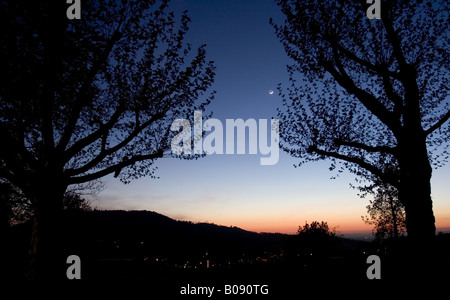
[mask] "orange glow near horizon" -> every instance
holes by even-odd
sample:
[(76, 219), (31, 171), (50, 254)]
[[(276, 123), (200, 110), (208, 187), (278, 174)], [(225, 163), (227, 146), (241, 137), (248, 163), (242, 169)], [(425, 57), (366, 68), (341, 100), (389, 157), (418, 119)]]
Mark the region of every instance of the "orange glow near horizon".
[[(326, 221), (331, 230), (335, 230), (338, 235), (342, 234), (371, 233), (374, 226), (366, 224), (362, 221), (361, 216), (352, 211), (346, 213), (332, 212), (329, 210), (325, 212), (316, 214), (308, 213), (293, 213), (285, 215), (281, 214), (264, 214), (249, 216), (244, 213), (240, 214), (234, 214), (234, 217), (226, 216), (206, 219), (185, 217), (180, 220), (199, 222), (208, 222), (223, 226), (234, 226), (246, 230), (261, 233), (271, 233), (296, 234), (299, 226), (303, 226), (306, 222), (310, 223), (314, 221)], [(435, 211), (436, 224), (437, 232), (442, 231), (450, 231), (450, 212), (441, 212)], [(175, 219), (180, 219), (175, 216), (172, 217)]]
[(299, 218), (296, 220), (254, 220), (235, 220), (228, 222), (224, 220), (217, 222), (209, 221), (218, 225), (227, 226), (234, 226), (246, 230), (261, 233), (273, 233), (292, 234), (296, 234), (299, 226), (303, 226), (306, 222), (310, 223), (314, 221), (322, 221), (327, 222), (328, 226), (338, 234), (361, 233), (371, 233), (372, 227), (363, 223), (360, 218), (359, 220), (339, 220), (314, 219), (303, 220)]
[[(372, 232), (372, 226), (365, 224), (360, 217), (367, 215), (367, 206), (371, 197), (362, 200), (353, 189), (348, 188), (348, 183), (354, 179), (350, 176), (342, 176), (335, 180), (329, 180), (329, 173), (325, 165), (316, 163), (313, 168), (303, 168), (301, 172), (289, 166), (282, 166), (288, 162), (280, 161), (279, 165), (269, 169), (245, 166), (246, 173), (234, 174), (239, 166), (233, 160), (225, 165), (232, 170), (225, 172), (201, 172), (202, 168), (210, 169), (209, 162), (206, 159), (192, 162), (181, 161), (176, 164), (195, 164), (196, 172), (195, 182), (202, 183), (194, 185), (188, 180), (187, 171), (168, 172), (175, 169), (173, 161), (164, 161), (169, 165), (161, 169), (166, 171), (159, 180), (139, 179), (127, 185), (118, 184), (111, 177), (107, 182), (107, 187), (92, 204), (96, 209), (141, 210), (153, 211), (177, 220), (196, 222), (207, 222), (225, 226), (235, 226), (248, 231), (293, 234), (306, 222), (321, 221), (327, 222), (330, 228), (336, 228), (337, 234), (368, 233)], [(433, 208), (436, 220), (437, 231), (450, 231), (450, 196), (448, 190), (448, 179), (450, 175), (450, 165), (435, 171), (432, 180)], [(276, 168), (283, 168), (279, 172), (284, 176), (274, 176)], [(181, 170), (191, 170), (185, 165)]]
[[(325, 221), (331, 229), (335, 229), (337, 234), (368, 233), (372, 232), (373, 227), (364, 223), (360, 217), (349, 216), (346, 218), (310, 218), (302, 221), (300, 217), (295, 220), (280, 220), (277, 222), (272, 220), (268, 221), (261, 220), (253, 222), (242, 221), (241, 223), (234, 225), (243, 229), (256, 232), (284, 233), (285, 234), (295, 234), (300, 226), (303, 226), (306, 222), (310, 223), (314, 221)], [(435, 213), (437, 232), (442, 231), (450, 231), (450, 214), (445, 214)]]
[[(300, 217), (296, 220), (259, 220), (255, 219), (243, 220), (235, 220), (227, 222), (226, 220), (221, 220), (220, 222), (216, 222), (213, 220), (209, 220), (208, 222), (223, 226), (234, 226), (249, 231), (260, 233), (273, 233), (292, 234), (296, 234), (299, 226), (303, 226), (305, 222), (310, 223), (314, 221), (322, 221), (327, 222), (328, 226), (338, 234), (347, 234), (366, 233), (371, 234), (373, 227), (364, 223), (360, 218), (350, 217), (347, 219), (330, 219), (320, 218), (304, 220), (302, 221)], [(437, 232), (442, 231), (450, 231), (450, 218), (445, 218), (441, 220), (436, 216), (436, 222)], [(198, 220), (197, 222), (207, 222)]]

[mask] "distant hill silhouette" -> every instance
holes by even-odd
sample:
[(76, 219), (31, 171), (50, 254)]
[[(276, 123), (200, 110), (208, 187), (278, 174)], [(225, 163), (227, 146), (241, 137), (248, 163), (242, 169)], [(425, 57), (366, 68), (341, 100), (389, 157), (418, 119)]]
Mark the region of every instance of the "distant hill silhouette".
[[(313, 278), (325, 274), (334, 278), (361, 279), (366, 278), (366, 259), (369, 254), (378, 253), (382, 256), (383, 262), (384, 278), (396, 275), (397, 254), (401, 256), (406, 245), (404, 240), (390, 241), (380, 244), (358, 240), (336, 237), (326, 243), (319, 241), (320, 248), (314, 245), (314, 241), (306, 242), (297, 235), (252, 232), (235, 227), (230, 227), (207, 223), (194, 223), (186, 221), (178, 221), (152, 211), (95, 210), (66, 212), (64, 228), (64, 235), (57, 238), (65, 250), (64, 257), (75, 254), (81, 258), (84, 279), (141, 279), (164, 283), (202, 280), (235, 278), (243, 282), (249, 278), (269, 279), (283, 287), (290, 280), (294, 283), (301, 279)], [(32, 226), (30, 222), (8, 228), (6, 253), (2, 272), (11, 278), (21, 278), (25, 270)], [(450, 234), (438, 235), (440, 265), (446, 266), (446, 261), (450, 244)], [(296, 277), (289, 276), (295, 273)]]
[[(69, 212), (65, 218), (65, 234), (58, 239), (63, 245), (69, 255), (75, 254), (83, 257), (86, 265), (86, 260), (93, 262), (106, 259), (121, 260), (127, 259), (139, 262), (163, 262), (167, 265), (178, 267), (186, 265), (194, 267), (204, 264), (208, 261), (216, 266), (223, 266), (239, 262), (244, 263), (268, 256), (279, 251), (288, 236), (281, 234), (262, 234), (248, 231), (235, 227), (229, 227), (206, 223), (195, 223), (184, 221), (178, 221), (152, 211), (95, 210), (88, 212)], [(16, 259), (26, 261), (26, 257), (31, 229), (31, 223), (25, 223), (10, 229), (11, 247), (11, 252)]]
[[(129, 211), (117, 210), (101, 211), (97, 210), (85, 214), (81, 222), (79, 216), (75, 216), (72, 225), (69, 244), (73, 246), (71, 251), (92, 260), (88, 265), (92, 266), (91, 278), (104, 277), (113, 275), (129, 277), (141, 276), (148, 278), (149, 270), (155, 274), (168, 271), (189, 269), (194, 270), (234, 270), (233, 276), (240, 276), (240, 270), (247, 270), (242, 276), (250, 271), (251, 276), (258, 276), (272, 271), (289, 273), (293, 270), (323, 273), (324, 268), (336, 273), (342, 272), (344, 266), (350, 266), (347, 271), (354, 276), (359, 276), (361, 263), (365, 268), (365, 259), (354, 260), (354, 254), (363, 252), (355, 249), (367, 246), (367, 243), (338, 237), (327, 247), (325, 256), (320, 256), (316, 251), (312, 257), (309, 252), (305, 258), (298, 246), (297, 235), (270, 233), (258, 233), (244, 230), (237, 227), (230, 227), (207, 223), (194, 223), (186, 221), (178, 221), (152, 211)], [(172, 277), (180, 271), (170, 271)], [(205, 279), (209, 273), (204, 273)]]
[[(81, 251), (92, 256), (136, 257), (143, 253), (155, 255), (180, 257), (200, 255), (220, 256), (225, 257), (266, 254), (270, 252), (278, 252), (293, 235), (276, 233), (258, 233), (245, 230), (234, 226), (230, 227), (207, 223), (195, 223), (187, 221), (178, 221), (152, 211), (97, 210), (87, 212), (79, 212), (69, 213), (65, 219), (67, 228), (65, 237), (61, 237), (61, 242), (67, 243), (67, 248), (74, 252)], [(12, 236), (23, 236), (28, 239), (28, 230), (31, 230), (30, 224), (23, 224), (12, 229)], [(350, 239), (340, 238), (343, 248), (353, 248), (360, 243)]]

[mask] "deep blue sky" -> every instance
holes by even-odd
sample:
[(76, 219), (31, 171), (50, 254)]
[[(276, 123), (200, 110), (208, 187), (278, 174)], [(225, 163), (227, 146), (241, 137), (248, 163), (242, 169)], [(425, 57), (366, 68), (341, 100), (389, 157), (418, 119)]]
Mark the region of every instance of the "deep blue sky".
[[(126, 186), (110, 176), (105, 179), (106, 189), (93, 204), (100, 209), (141, 209), (152, 210), (180, 220), (205, 221), (228, 226), (235, 226), (255, 231), (294, 233), (305, 221), (327, 221), (331, 227), (339, 226), (337, 231), (344, 232), (370, 230), (361, 220), (361, 215), (365, 215), (368, 199), (360, 199), (355, 190), (350, 189), (349, 185), (355, 177), (346, 173), (336, 180), (330, 180), (334, 173), (329, 172), (327, 162), (310, 163), (299, 168), (292, 167), (298, 161), (281, 152), (279, 162), (273, 166), (260, 166), (259, 161), (260, 155), (212, 155), (199, 160), (188, 161), (166, 158), (157, 161), (159, 179), (142, 178)], [(276, 108), (282, 105), (276, 89), (277, 83), (288, 84), (286, 66), (290, 62), (269, 23), (270, 18), (281, 24), (283, 17), (278, 7), (270, 0), (235, 1), (215, 0), (202, 1), (188, 0), (172, 0), (171, 8), (179, 15), (187, 9), (191, 18), (190, 31), (186, 40), (196, 47), (206, 43), (207, 58), (214, 61), (217, 68), (213, 89), (217, 91), (216, 99), (207, 109), (225, 124), (225, 119), (248, 118), (258, 119), (276, 117)], [(435, 172), (432, 180), (434, 207), (438, 226), (450, 226), (450, 201), (448, 183), (450, 168), (447, 166)], [(268, 94), (271, 89), (276, 91), (273, 95)]]
[(217, 76), (213, 88), (218, 91), (217, 99), (210, 107), (216, 118), (244, 118), (275, 117), (279, 99), (269, 95), (269, 90), (275, 90), (278, 83), (287, 79), (286, 66), (289, 61), (275, 35), (273, 29), (269, 23), (270, 17), (281, 21), (283, 17), (277, 6), (271, 1), (215, 1), (176, 0), (172, 2), (174, 10), (182, 12), (187, 9), (192, 20), (187, 40), (194, 45), (207, 44), (208, 58), (214, 61), (217, 67)]

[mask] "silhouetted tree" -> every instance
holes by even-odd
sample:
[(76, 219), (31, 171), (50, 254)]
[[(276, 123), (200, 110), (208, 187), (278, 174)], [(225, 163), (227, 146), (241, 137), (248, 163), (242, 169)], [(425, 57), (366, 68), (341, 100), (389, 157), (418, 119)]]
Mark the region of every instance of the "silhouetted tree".
[(11, 225), (15, 225), (26, 222), (32, 218), (33, 213), (30, 200), (25, 197), (21, 192), (21, 191), (13, 186), (8, 182), (0, 182), (0, 201), (3, 209), (2, 216), (2, 223), (7, 227)]
[(374, 198), (367, 207), (368, 216), (362, 218), (365, 223), (374, 226), (374, 231), (375, 235), (378, 240), (383, 239), (387, 237), (396, 238), (401, 234), (406, 231), (406, 225), (404, 207), (398, 198), (398, 192), (396, 188), (388, 185), (379, 186), (375, 193)]
[(204, 45), (193, 51), (184, 41), (190, 19), (185, 12), (179, 21), (173, 13), (167, 12), (168, 1), (125, 1), (82, 1), (81, 19), (70, 20), (65, 16), (69, 5), (64, 1), (1, 1), (0, 6), (0, 21), (3, 29), (0, 35), (0, 69), (2, 74), (0, 92), (0, 138), (2, 145), (0, 152), (0, 177), (12, 183), (31, 201), (34, 211), (33, 237), (31, 244), (29, 277), (64, 276), (57, 264), (64, 266), (66, 258), (59, 248), (58, 236), (64, 233), (58, 226), (63, 206), (63, 196), (69, 185), (88, 183), (111, 173), (125, 182), (141, 176), (154, 176), (153, 161), (170, 151), (170, 125), (176, 117), (190, 115), (193, 109), (202, 109), (212, 98), (212, 94), (202, 103), (195, 103), (213, 83), (214, 65), (206, 61)]
[[(33, 206), (30, 200), (18, 189), (13, 186), (8, 182), (0, 182), (0, 202), (2, 206), (2, 222), (6, 227), (24, 223), (31, 220), (34, 216)], [(83, 212), (92, 211), (92, 207), (90, 201), (89, 201), (73, 191), (68, 191), (64, 194), (63, 201), (63, 210), (70, 212)]]
[(336, 233), (334, 229), (330, 229), (327, 222), (322, 222), (314, 221), (309, 224), (306, 221), (304, 226), (299, 226), (298, 233), (298, 244), (300, 247), (300, 252), (305, 256), (319, 255), (323, 255), (329, 252), (336, 241)]
[(340, 171), (345, 168), (364, 179), (373, 176), (398, 189), (398, 198), (405, 206), (408, 236), (413, 240), (429, 239), (435, 237), (435, 220), (432, 206), (430, 180), (432, 172), (431, 162), (438, 166), (446, 161), (447, 152), (438, 147), (447, 146), (450, 139), (449, 78), (449, 5), (447, 1), (381, 1), (381, 20), (366, 18), (366, 11), (369, 6), (363, 1), (277, 0), (286, 18), (285, 25), (274, 25), (277, 35), (283, 44), (287, 53), (295, 62), (289, 69), (291, 86), (284, 90), (280, 87), (284, 108), (279, 114), (282, 123), (281, 134), (284, 149), (293, 156), (301, 159), (301, 163), (331, 158), (333, 170), (337, 161), (342, 162)]
[(335, 231), (334, 229), (330, 229), (327, 223), (322, 221), (319, 223), (318, 221), (314, 221), (310, 224), (309, 225), (306, 221), (304, 226), (299, 226), (297, 233), (301, 236), (306, 236), (322, 238), (323, 237), (334, 237), (335, 235)]
[(71, 193), (67, 193), (64, 195), (63, 202), (63, 209), (67, 211), (86, 212), (92, 211), (92, 209), (91, 202), (77, 194)]

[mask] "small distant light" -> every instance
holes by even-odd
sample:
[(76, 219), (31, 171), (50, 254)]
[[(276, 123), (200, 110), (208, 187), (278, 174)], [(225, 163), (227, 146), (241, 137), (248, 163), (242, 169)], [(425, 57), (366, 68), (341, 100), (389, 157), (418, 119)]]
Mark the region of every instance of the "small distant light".
[(272, 95), (274, 94), (274, 91), (273, 90), (269, 90), (269, 94)]

